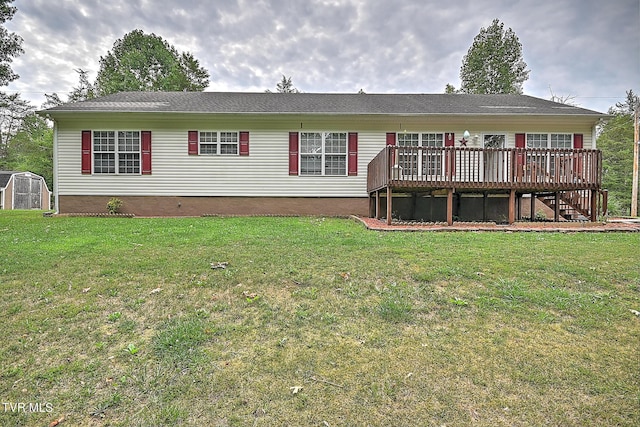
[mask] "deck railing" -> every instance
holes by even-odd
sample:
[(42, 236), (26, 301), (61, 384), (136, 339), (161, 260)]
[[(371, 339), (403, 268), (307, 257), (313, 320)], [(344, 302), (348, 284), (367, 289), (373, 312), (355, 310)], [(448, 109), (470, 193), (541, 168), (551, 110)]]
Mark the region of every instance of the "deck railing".
[(544, 149), (502, 148), (488, 149), (457, 147), (407, 147), (387, 146), (368, 164), (368, 191), (372, 192), (386, 187), (397, 188), (459, 188), (483, 190), (498, 189), (519, 189), (525, 191), (600, 189), (602, 176), (602, 156), (600, 150), (572, 149)]

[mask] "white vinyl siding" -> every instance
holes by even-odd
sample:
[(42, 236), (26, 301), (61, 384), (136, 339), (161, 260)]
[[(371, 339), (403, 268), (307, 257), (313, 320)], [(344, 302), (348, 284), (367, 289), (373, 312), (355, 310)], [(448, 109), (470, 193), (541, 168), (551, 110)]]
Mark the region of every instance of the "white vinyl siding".
[[(95, 115), (84, 118), (68, 118), (57, 122), (57, 173), (58, 195), (119, 196), (231, 196), (256, 197), (367, 197), (367, 164), (386, 146), (386, 133), (399, 129), (399, 118), (391, 117), (360, 118), (354, 116), (344, 117), (283, 117), (261, 116), (246, 118), (240, 116), (224, 117), (211, 116), (186, 118), (167, 116), (160, 118), (150, 114), (140, 118), (124, 114), (119, 119)], [(106, 174), (82, 175), (81, 170), (81, 131), (87, 129), (109, 130), (128, 129), (146, 129), (152, 132), (152, 153), (153, 171), (152, 175)], [(296, 131), (301, 132), (301, 121), (305, 129), (323, 129), (347, 133), (358, 132), (358, 176), (307, 176), (289, 175), (289, 132)], [(188, 132), (194, 129), (212, 130), (239, 129), (250, 131), (251, 156), (229, 155), (206, 155), (196, 156), (188, 154)], [(551, 122), (537, 124), (516, 122), (504, 125), (505, 121), (482, 119), (488, 122), (468, 129), (472, 136), (499, 131), (505, 132), (507, 148), (515, 146), (515, 133), (583, 133), (585, 148), (592, 148), (591, 128)], [(455, 132), (456, 146), (466, 127), (449, 125), (449, 119), (431, 119), (418, 122), (418, 118), (402, 118), (402, 129), (409, 127), (408, 132), (434, 133)], [(476, 146), (483, 144), (481, 136)]]
[(289, 175), (289, 131), (250, 131), (251, 156), (189, 156), (187, 148), (187, 129), (162, 131), (152, 128), (153, 175), (82, 175), (80, 161), (80, 130), (67, 131), (60, 128), (58, 132), (58, 178), (60, 195), (110, 195), (205, 196), (242, 196), (255, 197), (264, 196), (279, 197), (367, 197), (366, 186), (367, 165), (385, 145), (385, 134), (381, 132), (369, 133), (359, 132), (358, 176), (315, 176), (298, 177)]

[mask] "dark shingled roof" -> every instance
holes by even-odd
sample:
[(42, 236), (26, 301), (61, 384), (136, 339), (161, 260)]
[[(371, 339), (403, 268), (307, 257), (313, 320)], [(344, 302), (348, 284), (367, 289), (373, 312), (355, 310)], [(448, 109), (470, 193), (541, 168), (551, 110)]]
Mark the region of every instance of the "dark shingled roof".
[(5, 188), (8, 183), (12, 175), (13, 175), (21, 172), (13, 171), (0, 171), (0, 188)]
[(542, 115), (590, 116), (597, 118), (605, 115), (591, 110), (575, 107), (525, 95), (422, 94), (352, 94), (306, 93), (289, 94), (273, 93), (211, 92), (123, 92), (91, 100), (66, 104), (48, 109), (41, 112), (52, 114), (66, 112), (134, 112), (248, 114), (331, 114), (382, 115)]

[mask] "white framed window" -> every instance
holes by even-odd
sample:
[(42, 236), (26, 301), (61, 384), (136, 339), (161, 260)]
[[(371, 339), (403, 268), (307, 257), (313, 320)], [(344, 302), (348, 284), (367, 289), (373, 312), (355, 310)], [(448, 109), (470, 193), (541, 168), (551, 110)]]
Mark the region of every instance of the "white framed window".
[(98, 174), (141, 174), (141, 131), (93, 131), (92, 141), (93, 147), (93, 173)]
[[(573, 149), (573, 134), (569, 133), (528, 133), (526, 136), (526, 147), (530, 148)], [(544, 153), (527, 154), (527, 164), (538, 169), (539, 173), (548, 173), (553, 176), (557, 173), (565, 173), (567, 168), (572, 167), (561, 161), (561, 157), (554, 155), (553, 152), (542, 152)]]
[[(404, 153), (400, 149), (398, 157), (398, 164), (402, 169), (403, 175), (408, 176), (443, 175), (443, 159), (442, 152), (439, 148), (444, 147), (444, 133), (409, 133), (403, 132), (397, 134), (397, 143), (398, 147), (415, 147), (415, 149), (406, 150)], [(425, 149), (419, 151), (418, 147), (425, 147)], [(420, 151), (422, 155), (418, 155)]]
[(204, 155), (238, 155), (239, 152), (238, 147), (239, 136), (238, 132), (232, 131), (199, 131), (199, 135), (198, 139), (199, 145), (199, 154)]
[(571, 149), (573, 146), (573, 134), (550, 134), (550, 147), (552, 148), (567, 149)]
[(300, 175), (309, 176), (347, 176), (347, 132), (300, 132)]
[(526, 148), (550, 148), (569, 149), (573, 148), (573, 134), (569, 133), (528, 133), (526, 136)]

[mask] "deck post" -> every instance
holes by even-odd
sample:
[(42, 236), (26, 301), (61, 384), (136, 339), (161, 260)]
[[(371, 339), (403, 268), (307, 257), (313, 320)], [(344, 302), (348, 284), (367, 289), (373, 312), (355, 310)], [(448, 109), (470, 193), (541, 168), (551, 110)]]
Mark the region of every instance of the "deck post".
[(591, 190), (591, 198), (590, 202), (591, 207), (590, 218), (591, 222), (596, 222), (597, 220), (597, 190)]
[(387, 225), (391, 225), (392, 221), (392, 191), (390, 186), (387, 186), (387, 209), (386, 213), (387, 217)]
[(375, 195), (375, 218), (379, 220), (380, 218), (380, 190), (376, 190)]
[(554, 222), (559, 222), (560, 214), (560, 206), (559, 193), (556, 191), (554, 194)]
[(454, 225), (453, 224), (453, 190), (454, 189), (450, 188), (447, 191), (447, 224), (450, 226)]
[(515, 221), (515, 198), (516, 200), (515, 193), (515, 189), (511, 189), (510, 191), (509, 198), (509, 224), (513, 224)]
[(483, 193), (483, 221), (487, 221), (488, 215), (488, 193), (489, 192), (485, 191)]
[(531, 192), (530, 215), (530, 221), (534, 221), (535, 219), (535, 206), (537, 199), (536, 193), (534, 191), (532, 194)]

